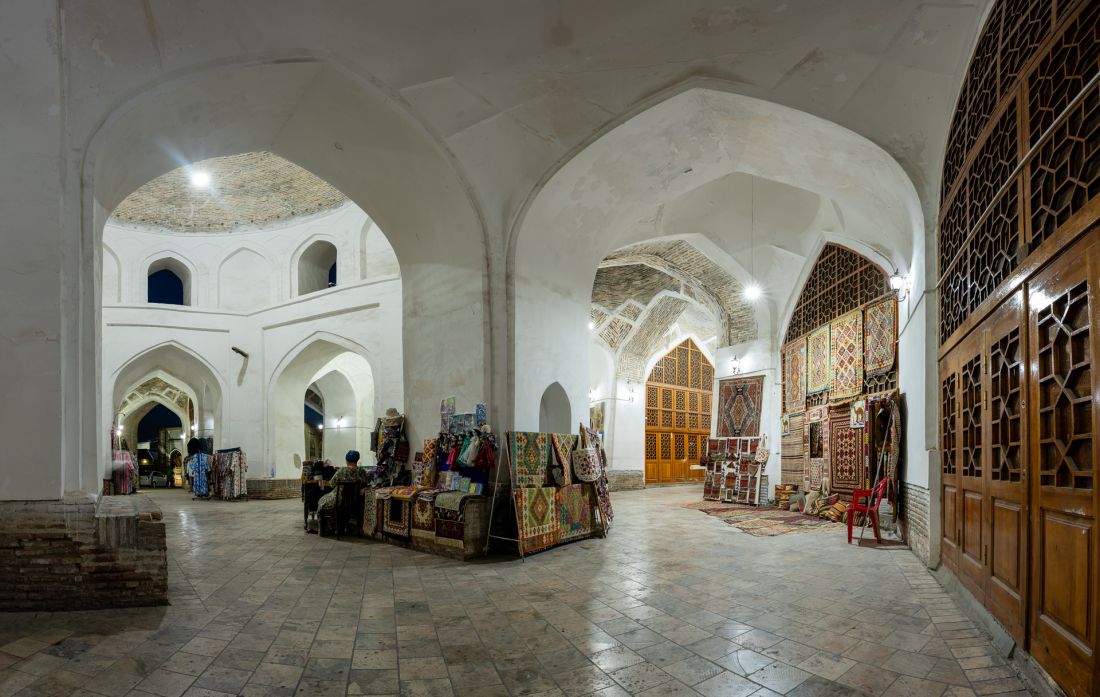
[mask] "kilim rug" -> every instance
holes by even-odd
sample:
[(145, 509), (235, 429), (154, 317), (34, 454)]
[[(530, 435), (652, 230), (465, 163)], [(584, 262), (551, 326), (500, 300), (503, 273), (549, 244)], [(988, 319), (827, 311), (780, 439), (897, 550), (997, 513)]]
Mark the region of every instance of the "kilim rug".
[(515, 488), (515, 498), (518, 518), (519, 542), (519, 549), (522, 554), (548, 548), (558, 543), (560, 534), (559, 518), (554, 487)]
[(577, 539), (591, 535), (593, 528), (593, 511), (592, 488), (590, 484), (582, 483), (564, 486), (556, 490), (555, 496), (558, 509), (560, 536), (561, 542)]
[(809, 460), (808, 473), (809, 488), (815, 490), (820, 490), (822, 485), (822, 477), (824, 469), (826, 466), (826, 461), (821, 458), (814, 458)]
[(807, 365), (806, 390), (807, 394), (813, 394), (829, 388), (830, 384), (830, 326), (826, 324), (810, 333), (807, 338)]
[(863, 345), (862, 310), (855, 310), (836, 319), (830, 324), (830, 353), (831, 387), (830, 400), (842, 399), (860, 394), (863, 390)]
[(887, 372), (893, 368), (895, 359), (897, 325), (896, 327), (897, 301), (893, 297), (882, 302), (868, 306), (865, 311), (864, 328), (864, 356), (866, 375), (873, 376)]
[(763, 375), (739, 378), (728, 378), (719, 381), (718, 388), (717, 434), (719, 438), (728, 437), (747, 437), (759, 435), (760, 419), (760, 410), (764, 381)]
[(806, 393), (806, 369), (807, 345), (805, 337), (787, 345), (784, 349), (784, 365), (785, 411), (790, 412), (798, 412), (803, 410)]
[(851, 427), (848, 405), (843, 405), (830, 412), (829, 432), (830, 448), (828, 461), (829, 465), (830, 494), (839, 494), (843, 501), (850, 502), (853, 489), (863, 488), (865, 476), (864, 437), (864, 429)]
[(510, 432), (509, 437), (509, 443), (512, 461), (513, 487), (519, 488), (528, 487), (541, 487), (545, 484), (549, 452), (549, 443), (548, 434), (531, 432)]
[(781, 441), (781, 483), (803, 484), (805, 476), (805, 456), (803, 440), (804, 434), (805, 414), (789, 414), (789, 432), (783, 435)]
[(820, 517), (768, 507), (761, 507), (738, 504), (692, 501), (681, 505), (686, 508), (697, 510), (718, 518), (727, 524), (751, 535), (761, 537), (814, 532), (838, 532), (847, 528), (844, 524), (833, 522)]
[(435, 537), (435, 527), (434, 504), (432, 500), (417, 498), (412, 505), (411, 536), (415, 538), (424, 538), (431, 539)]
[(564, 484), (569, 485), (572, 481), (572, 453), (575, 449), (579, 439), (579, 436), (575, 434), (556, 434), (551, 434), (551, 442), (556, 456), (563, 469)]
[(393, 498), (382, 500), (381, 508), (384, 515), (382, 519), (382, 531), (387, 534), (407, 539), (410, 535), (411, 512), (412, 502)]

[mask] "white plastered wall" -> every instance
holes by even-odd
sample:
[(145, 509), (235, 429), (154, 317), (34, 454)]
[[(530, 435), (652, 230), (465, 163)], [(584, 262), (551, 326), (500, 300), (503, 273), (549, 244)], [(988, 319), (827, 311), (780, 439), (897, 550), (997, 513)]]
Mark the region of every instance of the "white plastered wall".
[[(213, 234), (175, 233), (160, 229), (106, 224), (103, 241), (119, 264), (119, 302), (105, 301), (102, 311), (103, 363), (101, 391), (107, 428), (135, 373), (162, 369), (196, 396), (198, 433), (215, 437), (215, 448), (240, 446), (249, 456), (249, 477), (294, 477), (303, 452), (302, 405), (306, 386), (316, 379), (328, 385), (325, 408), (341, 406), (347, 427), (326, 433), (326, 457), (354, 447), (365, 453), (374, 416), (389, 406), (403, 407), (402, 294), (395, 254), (379, 231), (367, 250), (363, 229), (378, 229), (357, 206), (347, 204), (334, 210), (268, 228)], [(145, 304), (145, 262), (153, 254), (169, 254), (186, 262), (194, 270), (195, 303), (189, 307)], [(332, 242), (338, 249), (338, 278), (349, 279), (333, 288), (296, 297), (297, 258), (305, 246), (320, 237)], [(335, 382), (323, 378), (336, 370), (348, 386), (343, 405)], [(379, 258), (379, 272), (363, 281), (360, 264)], [(293, 385), (292, 394), (279, 395), (279, 385)], [(234, 346), (249, 354), (247, 358), (233, 351)], [(289, 381), (291, 363), (297, 378)]]

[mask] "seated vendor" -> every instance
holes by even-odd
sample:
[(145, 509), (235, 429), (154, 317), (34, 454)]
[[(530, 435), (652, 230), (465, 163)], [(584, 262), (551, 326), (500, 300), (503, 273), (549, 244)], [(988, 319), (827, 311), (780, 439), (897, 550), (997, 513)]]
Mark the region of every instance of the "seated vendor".
[(346, 466), (338, 469), (331, 477), (332, 490), (321, 497), (318, 503), (318, 516), (330, 511), (335, 507), (337, 494), (336, 485), (341, 484), (358, 483), (365, 486), (369, 481), (370, 476), (367, 470), (359, 467), (360, 453), (355, 450), (349, 450), (345, 456)]

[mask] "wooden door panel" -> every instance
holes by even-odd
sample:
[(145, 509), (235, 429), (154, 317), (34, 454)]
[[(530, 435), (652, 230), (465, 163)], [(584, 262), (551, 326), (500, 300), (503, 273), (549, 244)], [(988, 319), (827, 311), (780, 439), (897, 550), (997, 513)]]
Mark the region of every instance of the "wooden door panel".
[(958, 556), (957, 535), (958, 527), (957, 510), (958, 506), (957, 497), (957, 490), (955, 486), (944, 484), (943, 489), (943, 541), (942, 560), (953, 570), (957, 570)]
[(958, 459), (957, 410), (958, 374), (954, 366), (954, 354), (943, 360), (941, 367), (940, 386), (940, 417), (942, 496), (942, 533), (941, 556), (945, 564), (952, 570), (957, 572), (958, 564), (958, 547), (959, 529), (957, 512), (958, 508)]
[(1029, 400), (1030, 462), (1034, 463), (1029, 480), (1032, 534), (1030, 581), (1031, 606), (1028, 634), (1030, 652), (1071, 697), (1094, 695), (1097, 688), (1097, 627), (1100, 622), (1100, 545), (1096, 536), (1095, 436), (1100, 425), (1096, 399), (1099, 393), (1091, 359), (1097, 352), (1097, 291), (1088, 280), (1100, 277), (1097, 232), (1070, 248), (1028, 283)]
[(959, 453), (958, 474), (959, 525), (960, 533), (958, 542), (960, 580), (983, 603), (988, 573), (985, 558), (987, 517), (986, 494), (987, 446), (983, 418), (985, 387), (982, 352), (983, 334), (979, 332), (973, 334), (959, 346), (958, 428)]
[(961, 495), (960, 525), (962, 536), (959, 542), (959, 565), (963, 583), (981, 600), (984, 600), (986, 569), (984, 562), (983, 548), (984, 544), (983, 531), (984, 494), (980, 491), (974, 491), (963, 489)]
[(993, 498), (990, 502), (991, 514), (989, 564), (990, 576), (987, 586), (987, 605), (991, 611), (1017, 640), (1022, 642), (1025, 617), (1024, 599), (1026, 554), (1019, 542), (1026, 537), (1026, 522), (1023, 509), (1018, 502)]

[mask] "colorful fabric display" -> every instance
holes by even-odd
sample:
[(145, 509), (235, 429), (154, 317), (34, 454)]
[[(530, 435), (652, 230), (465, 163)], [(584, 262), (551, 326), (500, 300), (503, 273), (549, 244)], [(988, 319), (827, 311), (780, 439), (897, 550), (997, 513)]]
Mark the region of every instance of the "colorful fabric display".
[(517, 488), (530, 487), (541, 487), (546, 481), (546, 477), (548, 461), (548, 439), (546, 433), (524, 432), (511, 432), (510, 437), (510, 445), (513, 473), (512, 485)]
[(556, 489), (552, 487), (525, 487), (514, 490), (519, 526), (519, 548), (521, 553), (528, 553), (548, 548), (558, 543), (560, 538), (560, 525), (559, 514), (556, 502)]

